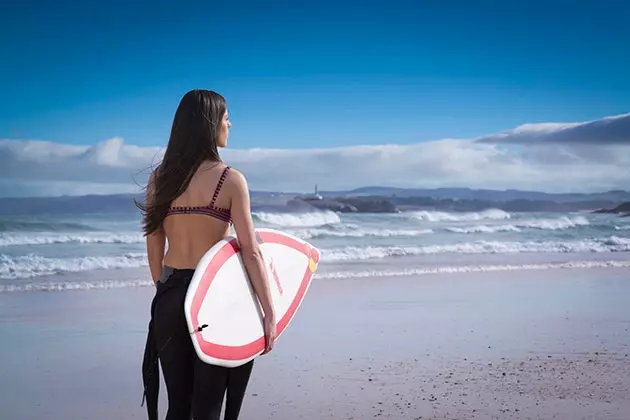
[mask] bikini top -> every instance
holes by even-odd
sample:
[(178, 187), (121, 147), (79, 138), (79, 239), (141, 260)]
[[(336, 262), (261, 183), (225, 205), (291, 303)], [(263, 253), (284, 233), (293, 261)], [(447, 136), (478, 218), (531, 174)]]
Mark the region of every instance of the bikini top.
[(221, 188), (224, 182), (230, 168), (228, 165), (223, 171), (220, 178), (211, 201), (209, 205), (205, 206), (173, 206), (169, 208), (167, 215), (180, 214), (201, 214), (211, 216), (228, 223), (232, 223), (231, 216), (231, 210), (223, 208), (217, 207), (214, 204), (219, 194)]

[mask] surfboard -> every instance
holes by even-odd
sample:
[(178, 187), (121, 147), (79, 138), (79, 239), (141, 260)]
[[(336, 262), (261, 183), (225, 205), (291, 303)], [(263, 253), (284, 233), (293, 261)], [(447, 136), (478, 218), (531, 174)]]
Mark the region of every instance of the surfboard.
[[(197, 265), (186, 294), (184, 305), (186, 319), (196, 353), (202, 361), (215, 365), (233, 367), (243, 365), (261, 354), (265, 346), (263, 323), (263, 312), (242, 260), (237, 238), (229, 235), (206, 252)], [(319, 251), (311, 244), (299, 238), (277, 230), (260, 228), (255, 230), (265, 263), (273, 304), (276, 313), (277, 331), (276, 340), (285, 331), (299, 308), (308, 290), (319, 262)]]

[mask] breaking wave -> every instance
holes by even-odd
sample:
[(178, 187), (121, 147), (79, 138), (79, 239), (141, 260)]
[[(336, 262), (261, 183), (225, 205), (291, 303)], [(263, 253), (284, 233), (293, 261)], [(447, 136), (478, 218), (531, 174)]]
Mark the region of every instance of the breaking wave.
[(395, 230), (389, 229), (374, 229), (352, 228), (352, 225), (346, 225), (339, 229), (330, 229), (320, 228), (291, 230), (290, 233), (303, 239), (322, 238), (332, 237), (343, 238), (385, 237), (414, 237), (433, 233), (433, 230), (429, 229), (422, 229), (418, 230), (404, 229)]
[(588, 240), (569, 242), (550, 241), (546, 242), (510, 242), (484, 241), (439, 245), (413, 246), (368, 246), (364, 247), (350, 246), (326, 250), (322, 250), (322, 261), (347, 261), (381, 259), (389, 257), (395, 257), (449, 253), (470, 254), (506, 254), (529, 253), (570, 253), (591, 252), (595, 253), (612, 252), (630, 252), (630, 239), (613, 236), (604, 240)]
[(456, 233), (485, 233), (508, 232), (520, 232), (524, 229), (553, 230), (557, 230), (570, 229), (582, 226), (587, 226), (591, 224), (585, 217), (579, 216), (571, 218), (564, 216), (556, 219), (534, 219), (518, 221), (514, 220), (511, 224), (480, 225), (457, 227), (447, 227), (445, 230)]
[(285, 227), (314, 227), (337, 224), (341, 222), (339, 215), (331, 211), (323, 211), (321, 212), (289, 213), (257, 212), (253, 213), (254, 217), (260, 221), (268, 224)]
[(12, 234), (0, 233), (0, 247), (23, 245), (39, 245), (68, 243), (87, 244), (133, 244), (145, 242), (141, 233), (120, 233), (98, 232), (93, 232), (81, 234), (65, 233), (52, 233), (22, 234)]
[(455, 233), (485, 233), (508, 232), (521, 232), (521, 229), (513, 225), (510, 224), (506, 225), (494, 225), (496, 226), (481, 225), (466, 227), (448, 227), (444, 230)]
[(435, 211), (415, 211), (409, 212), (408, 216), (415, 219), (431, 222), (454, 221), (467, 221), (490, 220), (503, 220), (512, 218), (510, 214), (500, 209), (488, 209), (480, 212), (454, 213)]
[(79, 272), (103, 269), (133, 268), (146, 266), (148, 261), (145, 253), (128, 253), (120, 256), (103, 256), (68, 258), (49, 258), (36, 255), (27, 255), (14, 257), (3, 254), (0, 254), (0, 279), (8, 279), (25, 278), (74, 272)]
[(565, 216), (557, 219), (528, 220), (517, 223), (516, 226), (536, 229), (551, 230), (558, 230), (578, 227), (579, 226), (586, 226), (590, 224), (588, 220), (584, 216), (579, 216), (571, 218)]

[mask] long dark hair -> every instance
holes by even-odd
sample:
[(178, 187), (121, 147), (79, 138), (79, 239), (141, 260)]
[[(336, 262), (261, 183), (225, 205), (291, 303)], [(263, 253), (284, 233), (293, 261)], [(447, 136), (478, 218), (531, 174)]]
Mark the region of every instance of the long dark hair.
[(205, 161), (221, 161), (218, 151), (217, 142), (217, 136), (220, 129), (223, 117), (227, 109), (226, 102), (223, 96), (213, 91), (196, 89), (188, 92), (182, 97), (175, 114), (167, 147), (161, 163), (154, 172), (154, 183), (149, 192), (151, 199), (150, 205), (142, 204), (136, 201), (136, 205), (143, 213), (143, 232), (147, 235), (162, 229), (162, 223), (173, 200), (185, 191), (192, 177), (201, 164)]

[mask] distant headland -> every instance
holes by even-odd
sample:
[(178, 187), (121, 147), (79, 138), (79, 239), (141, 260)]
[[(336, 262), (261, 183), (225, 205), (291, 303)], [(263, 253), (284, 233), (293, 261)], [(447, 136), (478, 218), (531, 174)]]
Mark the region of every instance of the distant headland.
[(611, 191), (602, 193), (582, 194), (553, 194), (531, 191), (505, 190), (475, 190), (463, 188), (424, 190), (388, 188), (366, 188), (343, 192), (320, 192), (316, 184), (312, 194), (297, 194), (288, 200), (287, 205), (296, 209), (303, 208), (307, 205), (323, 210), (328, 210), (343, 213), (396, 213), (404, 211), (425, 209), (456, 212), (479, 211), (489, 208), (496, 208), (510, 212), (534, 212), (538, 211), (559, 212), (588, 210), (600, 213), (630, 213), (628, 202), (607, 210), (608, 207), (616, 206), (621, 202), (630, 198), (630, 193), (623, 191)]
[(618, 214), (622, 217), (630, 217), (630, 202), (625, 202), (613, 208), (610, 208), (606, 209), (606, 208), (593, 211), (593, 213), (610, 214)]
[(298, 195), (286, 204), (289, 206), (296, 206), (295, 201), (301, 201), (321, 210), (327, 210), (344, 213), (395, 213), (400, 211), (394, 203), (384, 198), (378, 197), (360, 197), (342, 196), (326, 198), (319, 194), (317, 184), (313, 194)]

